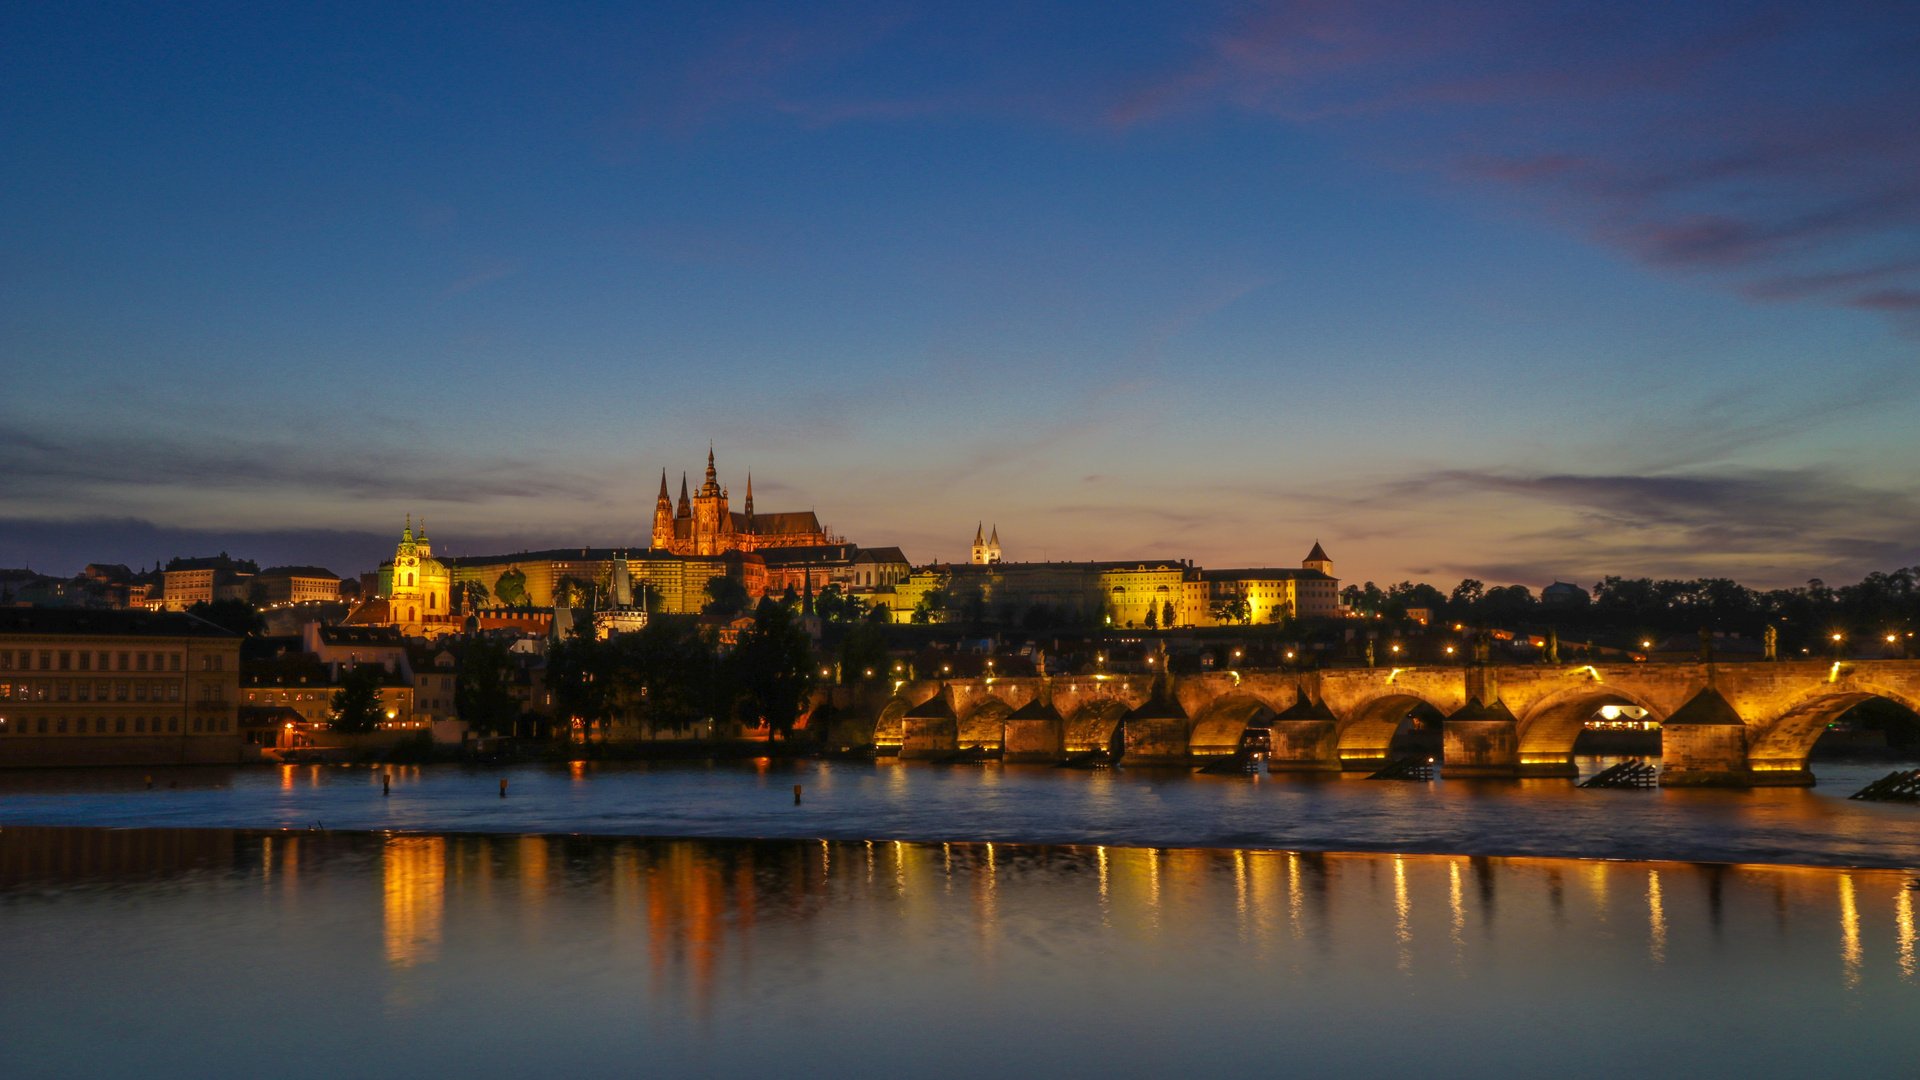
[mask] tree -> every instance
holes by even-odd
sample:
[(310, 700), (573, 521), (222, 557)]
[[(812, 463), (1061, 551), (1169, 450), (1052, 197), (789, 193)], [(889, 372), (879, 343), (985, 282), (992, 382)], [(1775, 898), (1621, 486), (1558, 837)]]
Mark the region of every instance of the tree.
[(889, 673), (890, 659), (888, 655), (886, 634), (882, 627), (873, 623), (862, 623), (853, 627), (841, 639), (838, 652), (843, 678), (850, 679), (873, 677), (884, 677)]
[(483, 583), (476, 579), (470, 579), (460, 583), (454, 590), (454, 600), (461, 609), (470, 613), (484, 607), (490, 596), (489, 591)]
[(911, 614), (911, 621), (915, 624), (928, 624), (943, 621), (949, 605), (949, 597), (945, 591), (938, 589), (930, 589), (925, 591), (917, 602)]
[(513, 677), (519, 670), (512, 653), (503, 642), (482, 638), (469, 643), (460, 655), (455, 684), (455, 703), (460, 716), (475, 731), (484, 735), (513, 734), (520, 711), (520, 703), (512, 688)]
[(189, 613), (235, 633), (245, 636), (255, 636), (265, 632), (265, 620), (250, 604), (241, 600), (228, 599), (209, 602), (200, 600), (187, 609)]
[(1251, 623), (1251, 608), (1245, 596), (1236, 596), (1213, 603), (1211, 613), (1217, 622), (1236, 622), (1244, 625)]
[(1161, 622), (1162, 626), (1170, 629), (1175, 627), (1177, 622), (1177, 617), (1175, 607), (1169, 599), (1164, 605)]
[(616, 652), (611, 643), (595, 640), (590, 633), (577, 631), (574, 635), (551, 646), (548, 655), (546, 680), (552, 695), (556, 715), (570, 732), (573, 722), (579, 722), (588, 738), (596, 726), (603, 726), (617, 711), (619, 683), (614, 662)]
[(709, 601), (703, 608), (703, 613), (730, 619), (745, 610), (751, 599), (744, 584), (734, 578), (724, 575), (716, 575), (709, 578), (703, 590)]
[(591, 587), (588, 582), (574, 576), (563, 576), (556, 583), (554, 593), (555, 605), (563, 607), (577, 608), (586, 607), (591, 595)]
[(1158, 614), (1157, 605), (1149, 603), (1144, 618), (1144, 627), (1150, 630), (1158, 628)]
[(333, 694), (330, 703), (330, 725), (333, 731), (349, 734), (358, 734), (372, 732), (384, 715), (381, 690), (385, 680), (385, 670), (377, 664), (360, 664), (342, 678), (340, 689)]
[(809, 637), (784, 606), (764, 598), (756, 610), (753, 627), (743, 630), (725, 665), (728, 681), (736, 692), (736, 710), (741, 719), (754, 723), (763, 723), (783, 737), (790, 736), (814, 683), (816, 676)]
[(1451, 594), (1450, 602), (1455, 605), (1470, 609), (1479, 603), (1484, 594), (1485, 588), (1484, 583), (1476, 579), (1467, 578), (1461, 581)]
[(625, 705), (638, 711), (650, 729), (682, 731), (725, 710), (718, 683), (718, 655), (713, 636), (685, 619), (652, 620), (638, 633), (621, 635), (613, 639), (615, 676)]
[(530, 600), (525, 589), (526, 576), (524, 572), (515, 567), (501, 574), (497, 579), (493, 592), (503, 605), (511, 607), (516, 606), (530, 606)]

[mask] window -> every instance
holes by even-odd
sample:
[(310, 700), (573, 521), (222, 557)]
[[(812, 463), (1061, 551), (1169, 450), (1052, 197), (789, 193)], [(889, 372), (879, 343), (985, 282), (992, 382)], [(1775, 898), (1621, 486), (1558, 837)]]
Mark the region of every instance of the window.
[(127, 729), (127, 718), (123, 716), (115, 719), (115, 733), (125, 733)]
[(104, 717), (97, 717), (95, 721), (95, 732), (99, 734), (104, 734), (107, 730), (107, 719)]
[[(168, 718), (167, 729), (170, 732), (177, 732), (179, 729), (179, 720), (176, 716)], [(156, 720), (156, 729), (157, 727), (157, 718)]]
[(145, 652), (135, 653), (136, 667), (137, 671), (147, 671), (149, 668), (149, 654)]
[(225, 732), (229, 731), (229, 720), (224, 718), (219, 721), (219, 729), (221, 732)]
[(103, 671), (110, 670), (111, 664), (111, 653), (104, 651), (97, 652), (97, 660), (98, 670)]
[(170, 662), (169, 669), (173, 671), (178, 671), (182, 670), (182, 654), (173, 652), (170, 656)]
[(176, 701), (180, 700), (181, 687), (179, 683), (175, 682), (168, 685), (168, 700), (172, 701)]
[(192, 726), (192, 731), (196, 733), (202, 732), (203, 722), (201, 718), (197, 717), (193, 719)]
[(13, 667), (13, 652), (10, 650), (0, 650), (0, 670), (11, 670)]
[(62, 718), (57, 721), (57, 733), (62, 734), (67, 733), (68, 727), (68, 719)]
[(134, 718), (134, 729), (136, 733), (145, 733), (146, 729), (146, 719), (143, 717)]
[(53, 655), (51, 651), (41, 651), (39, 655), (39, 666), (40, 670), (52, 670)]
[(78, 666), (79, 670), (86, 671), (91, 669), (92, 652), (82, 651), (78, 655)]
[(115, 700), (123, 702), (129, 700), (129, 683), (122, 681), (115, 684)]
[(46, 717), (39, 717), (37, 723), (37, 733), (43, 734), (48, 732), (48, 722)]
[(133, 683), (133, 696), (135, 701), (147, 701), (148, 684), (143, 681)]
[(125, 671), (129, 670), (130, 654), (125, 652), (118, 653), (117, 669), (120, 671)]
[(56, 696), (58, 701), (67, 701), (71, 699), (71, 684), (67, 682), (63, 681), (57, 684), (57, 691)]

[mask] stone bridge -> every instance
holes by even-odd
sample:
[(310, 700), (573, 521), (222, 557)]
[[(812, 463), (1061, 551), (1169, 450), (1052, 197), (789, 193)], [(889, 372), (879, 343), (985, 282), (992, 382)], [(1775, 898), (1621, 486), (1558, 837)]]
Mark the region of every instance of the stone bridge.
[(1807, 753), (1829, 723), (1853, 705), (1877, 696), (1920, 712), (1920, 660), (1818, 662), (1427, 667), (1226, 672), (1194, 676), (1090, 675), (858, 684), (822, 689), (814, 711), (829, 746), (878, 748), (911, 759), (937, 758), (969, 747), (1001, 752), (1006, 761), (1057, 761), (1074, 752), (1109, 749), (1137, 764), (1184, 764), (1234, 752), (1249, 725), (1271, 730), (1270, 771), (1372, 770), (1383, 763), (1396, 730), (1414, 709), (1426, 704), (1445, 716), (1442, 773), (1449, 776), (1574, 776), (1573, 741), (1599, 707), (1636, 705), (1662, 724), (1663, 785), (1792, 786), (1813, 784)]

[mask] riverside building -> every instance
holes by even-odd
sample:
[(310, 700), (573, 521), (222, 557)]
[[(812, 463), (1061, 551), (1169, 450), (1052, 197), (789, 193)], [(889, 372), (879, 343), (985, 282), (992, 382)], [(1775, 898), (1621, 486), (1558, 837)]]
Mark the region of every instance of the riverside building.
[(240, 759), (241, 738), (236, 725), (241, 636), (185, 613), (38, 608), (0, 610), (0, 767), (233, 763)]

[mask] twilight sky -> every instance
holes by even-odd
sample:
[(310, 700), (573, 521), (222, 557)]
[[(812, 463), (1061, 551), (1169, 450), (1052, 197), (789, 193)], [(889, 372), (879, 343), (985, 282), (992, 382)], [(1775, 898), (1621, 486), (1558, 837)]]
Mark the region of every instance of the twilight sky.
[(751, 467), (759, 510), (809, 509), (856, 543), (901, 545), (915, 562), (963, 558), (978, 519), (998, 525), (1010, 559), (1191, 557), (1205, 565), (1294, 565), (1318, 537), (1346, 579), (1519, 582), (1713, 574), (1771, 586), (1919, 563), (1920, 9), (1910, 3), (1390, 2), (1052, 4), (88, 4), (9, 5), (0, 18), (0, 564), (53, 572), (218, 550), (357, 573), (389, 553), (403, 515), (425, 516), (443, 554), (569, 544), (644, 544), (661, 468), (698, 475), (710, 439), (737, 506)]

